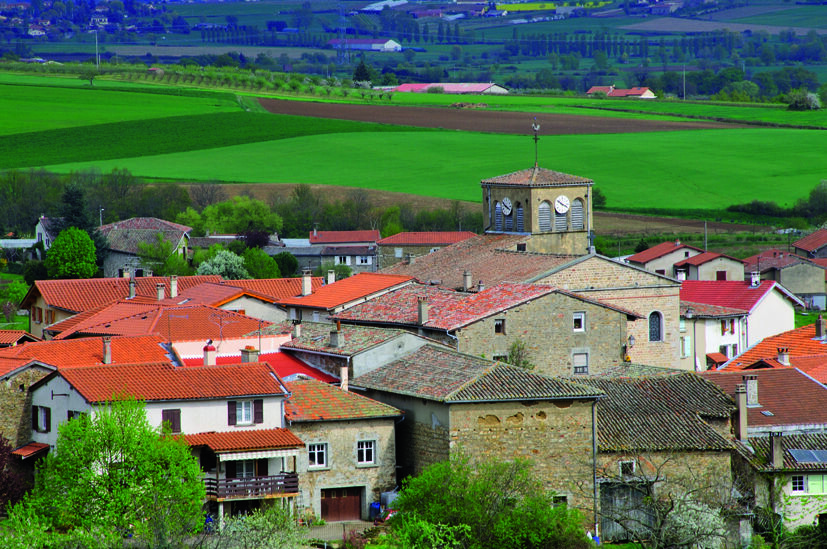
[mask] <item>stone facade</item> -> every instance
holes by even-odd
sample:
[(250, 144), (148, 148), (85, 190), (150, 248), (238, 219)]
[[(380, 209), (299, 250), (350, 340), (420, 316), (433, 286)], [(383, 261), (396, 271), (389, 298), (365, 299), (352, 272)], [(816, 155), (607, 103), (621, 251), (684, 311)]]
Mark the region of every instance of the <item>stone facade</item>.
[[(370, 503), (380, 501), (380, 494), (396, 488), (396, 443), (394, 433), (395, 419), (364, 419), (366, 420), (337, 421), (293, 422), (289, 429), (306, 444), (327, 444), (328, 451), (326, 467), (310, 469), (307, 447), (299, 454), (297, 466), (300, 495), (298, 506), (302, 510), (311, 510), (317, 516), (321, 516), (322, 489), (341, 488), (362, 488), (362, 518), (367, 519)], [(357, 464), (357, 445), (358, 441), (375, 441), (375, 462), (371, 464)]]
[(8, 440), (14, 448), (32, 441), (31, 416), (31, 395), (29, 387), (47, 375), (49, 371), (41, 367), (33, 366), (3, 380), (0, 384), (0, 434)]
[[(651, 273), (598, 256), (591, 256), (541, 278), (535, 282), (554, 285), (635, 312), (644, 318), (628, 322), (627, 337), (634, 336), (635, 344), (627, 349), (631, 362), (663, 367), (680, 368), (680, 283), (673, 279)], [(659, 322), (660, 340), (650, 340), (650, 326), (652, 322)]]

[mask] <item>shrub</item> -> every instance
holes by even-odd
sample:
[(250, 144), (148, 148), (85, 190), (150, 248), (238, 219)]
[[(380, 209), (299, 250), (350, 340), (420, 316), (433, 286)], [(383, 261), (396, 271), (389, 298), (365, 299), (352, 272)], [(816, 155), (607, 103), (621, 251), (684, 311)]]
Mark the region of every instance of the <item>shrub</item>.
[(810, 110), (817, 110), (821, 108), (821, 103), (819, 97), (815, 94), (802, 89), (789, 92), (786, 97), (789, 110), (801, 111)]

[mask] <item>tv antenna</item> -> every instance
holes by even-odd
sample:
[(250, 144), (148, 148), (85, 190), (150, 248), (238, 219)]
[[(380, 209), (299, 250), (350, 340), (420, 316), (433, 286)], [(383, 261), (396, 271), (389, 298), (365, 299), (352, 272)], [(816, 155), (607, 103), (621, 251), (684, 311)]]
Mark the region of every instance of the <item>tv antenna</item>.
[(535, 168), (539, 167), (538, 166), (538, 146), (540, 125), (537, 121), (537, 117), (534, 117), (532, 125), (532, 129), (534, 133), (533, 139), (535, 146)]

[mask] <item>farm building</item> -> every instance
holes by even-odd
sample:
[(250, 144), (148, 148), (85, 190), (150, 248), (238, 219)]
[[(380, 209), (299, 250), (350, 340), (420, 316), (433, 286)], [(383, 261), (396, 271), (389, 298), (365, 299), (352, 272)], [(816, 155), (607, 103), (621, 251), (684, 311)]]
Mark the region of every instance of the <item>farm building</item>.
[(362, 50), (384, 52), (400, 52), (402, 48), (401, 44), (393, 40), (387, 39), (332, 39), (327, 44), (336, 49)]
[(609, 97), (634, 97), (644, 99), (653, 99), (657, 97), (648, 87), (635, 87), (627, 89), (616, 88), (613, 86), (593, 86), (585, 93), (590, 96), (596, 93), (604, 93)]
[(417, 92), (422, 93), (434, 88), (442, 88), (444, 93), (455, 94), (508, 94), (508, 89), (493, 83), (427, 83), (417, 84), (407, 83), (397, 87), (392, 91), (399, 92)]

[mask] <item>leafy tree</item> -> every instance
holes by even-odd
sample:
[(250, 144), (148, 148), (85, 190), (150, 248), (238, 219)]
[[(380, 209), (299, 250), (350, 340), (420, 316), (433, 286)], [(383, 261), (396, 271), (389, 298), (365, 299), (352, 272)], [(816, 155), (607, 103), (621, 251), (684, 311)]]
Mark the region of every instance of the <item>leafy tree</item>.
[(203, 229), (216, 233), (223, 233), (240, 234), (250, 230), (265, 231), (271, 234), (282, 229), (282, 218), (277, 214), (272, 212), (270, 208), (266, 203), (248, 196), (240, 195), (234, 197), (230, 200), (208, 206), (202, 211)]
[(31, 286), (37, 280), (43, 280), (48, 278), (48, 273), (44, 261), (36, 260), (30, 260), (25, 263), (23, 277), (27, 285)]
[(173, 243), (165, 239), (162, 233), (158, 232), (156, 236), (156, 241), (152, 244), (141, 242), (138, 245), (139, 251), (138, 255), (143, 266), (151, 269), (154, 274), (160, 276), (166, 276), (175, 275), (182, 276), (191, 275), (193, 270), (184, 256), (179, 253), (175, 253), (173, 249)]
[(583, 530), (581, 514), (563, 505), (555, 507), (552, 502), (553, 494), (545, 490), (536, 478), (530, 462), (523, 460), (508, 462), (490, 461), (473, 464), (467, 456), (459, 456), (429, 467), (419, 476), (406, 481), (395, 503), (400, 512), (391, 522), (393, 529), (402, 531), (416, 520), (432, 526), (441, 525), (449, 527), (451, 537), (463, 536), (461, 547), (508, 549), (538, 548), (555, 549), (585, 549), (593, 546)]
[(55, 240), (48, 252), (45, 264), (49, 278), (91, 278), (98, 272), (95, 254), (95, 245), (87, 232), (75, 227), (69, 227), (61, 232)]
[(282, 252), (274, 256), (274, 259), (278, 265), (280, 273), (282, 277), (292, 277), (296, 272), (298, 268), (298, 260), (290, 252)]
[(93, 86), (94, 79), (100, 74), (96, 68), (91, 67), (89, 68), (84, 68), (79, 75), (79, 79), (84, 80), (88, 80), (90, 85)]
[[(16, 311), (16, 310), (28, 291), (28, 285), (24, 282), (20, 280), (13, 280), (13, 281), (5, 285), (0, 292), (0, 303), (9, 303), (13, 305), (12, 311)], [(11, 322), (13, 320), (7, 318), (7, 322)]]
[(352, 270), (349, 266), (342, 264), (334, 264), (332, 261), (323, 263), (313, 271), (313, 276), (320, 277), (326, 277), (329, 270), (334, 270), (336, 280), (341, 280), (352, 275)]
[(797, 89), (789, 92), (786, 96), (786, 100), (789, 110), (801, 111), (808, 110), (817, 110), (821, 108), (821, 104), (819, 96), (804, 89)]
[(226, 249), (222, 249), (216, 253), (213, 257), (203, 262), (198, 266), (197, 275), (219, 275), (226, 279), (234, 280), (241, 279), (249, 279), (250, 276), (245, 267), (243, 258), (236, 254)]
[(535, 365), (530, 360), (527, 346), (524, 340), (518, 338), (510, 345), (507, 361), (510, 364), (530, 370), (534, 369)]
[(244, 516), (226, 518), (223, 530), (205, 538), (204, 545), (207, 549), (218, 549), (227, 547), (273, 549), (293, 549), (306, 546), (306, 540), (307, 528), (300, 526), (288, 510), (269, 500), (264, 506)]
[(633, 252), (638, 253), (643, 252), (649, 248), (649, 244), (648, 243), (644, 237), (641, 237), (641, 238), (636, 245)]
[(243, 255), (243, 260), (244, 266), (251, 278), (259, 279), (270, 278), (280, 278), (281, 275), (278, 264), (275, 259), (259, 248), (248, 248)]
[[(34, 536), (36, 541), (28, 546), (56, 546), (63, 543), (63, 533), (99, 540), (95, 545), (110, 547), (125, 536), (131, 536), (138, 546), (167, 547), (181, 544), (184, 538), (203, 526), (202, 503), (205, 493), (199, 465), (182, 438), (164, 435), (148, 423), (143, 403), (131, 398), (122, 398), (98, 408), (94, 415), (83, 415), (62, 424), (59, 429), (56, 453), (49, 454), (39, 467), (34, 490), (11, 510), (7, 528), (11, 539), (24, 542)], [(53, 535), (50, 541), (42, 542), (42, 535)], [(89, 542), (74, 546), (91, 546)]]
[(592, 204), (593, 208), (604, 208), (606, 205), (606, 198), (602, 191), (596, 187), (592, 187)]

